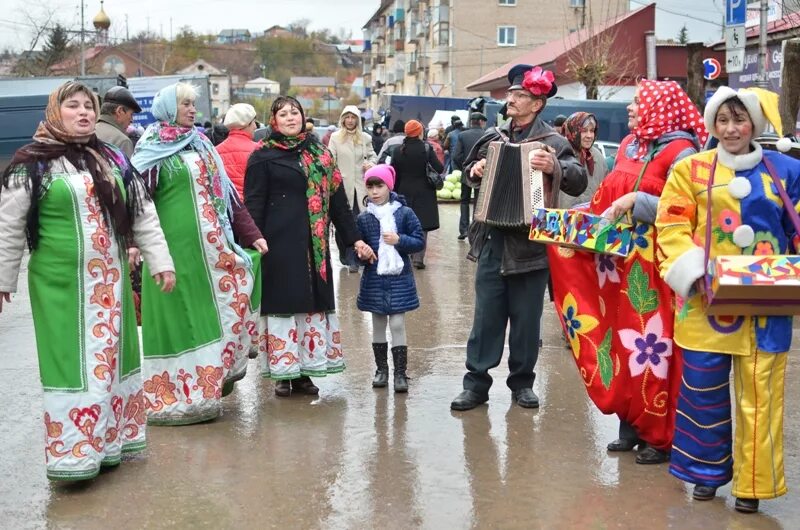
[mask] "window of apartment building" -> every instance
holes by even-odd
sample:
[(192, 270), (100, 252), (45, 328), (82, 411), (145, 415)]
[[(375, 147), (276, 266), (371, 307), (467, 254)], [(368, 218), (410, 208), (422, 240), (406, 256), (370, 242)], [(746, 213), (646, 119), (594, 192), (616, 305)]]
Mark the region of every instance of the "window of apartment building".
[(219, 85), (216, 83), (212, 83), (212, 94), (214, 95), (218, 95), (219, 93)]
[(497, 40), (498, 46), (516, 46), (516, 26), (498, 26), (497, 36)]
[(581, 8), (585, 7), (585, 0), (570, 0), (570, 7), (573, 8)]
[(517, 2), (516, 0), (498, 0), (500, 6), (516, 6)]

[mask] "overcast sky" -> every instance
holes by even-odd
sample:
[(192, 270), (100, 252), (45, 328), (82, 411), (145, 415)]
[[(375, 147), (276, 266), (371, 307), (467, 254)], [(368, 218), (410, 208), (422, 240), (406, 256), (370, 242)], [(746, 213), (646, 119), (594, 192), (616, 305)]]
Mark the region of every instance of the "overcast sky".
[[(126, 30), (132, 36), (149, 28), (153, 32), (169, 37), (171, 20), (173, 34), (186, 24), (199, 33), (214, 33), (227, 28), (244, 28), (254, 31), (261, 31), (273, 25), (286, 25), (295, 20), (305, 18), (311, 20), (310, 29), (328, 28), (335, 32), (341, 27), (352, 32), (354, 38), (362, 38), (361, 28), (379, 5), (379, 0), (106, 0), (104, 9), (112, 21), (110, 33), (112, 38), (125, 38)], [(0, 49), (10, 48), (18, 51), (28, 48), (35, 30), (26, 15), (41, 24), (49, 12), (54, 14), (53, 21), (77, 30), (80, 26), (80, 0), (4, 0), (3, 4), (14, 8), (0, 11)], [(685, 21), (691, 40), (714, 41), (720, 38), (723, 0), (659, 0), (655, 30), (659, 39), (674, 38)], [(85, 15), (86, 27), (91, 29), (91, 21), (100, 8), (100, 0), (86, 0)], [(646, 0), (631, 0), (631, 7), (636, 8), (646, 4)]]

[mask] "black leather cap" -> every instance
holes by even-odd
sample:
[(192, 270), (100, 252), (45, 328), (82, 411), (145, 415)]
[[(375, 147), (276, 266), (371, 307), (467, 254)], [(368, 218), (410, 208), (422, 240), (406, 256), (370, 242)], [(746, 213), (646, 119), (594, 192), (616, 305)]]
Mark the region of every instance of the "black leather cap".
[(129, 90), (120, 86), (115, 86), (108, 90), (103, 97), (103, 102), (115, 103), (126, 107), (137, 113), (143, 111)]

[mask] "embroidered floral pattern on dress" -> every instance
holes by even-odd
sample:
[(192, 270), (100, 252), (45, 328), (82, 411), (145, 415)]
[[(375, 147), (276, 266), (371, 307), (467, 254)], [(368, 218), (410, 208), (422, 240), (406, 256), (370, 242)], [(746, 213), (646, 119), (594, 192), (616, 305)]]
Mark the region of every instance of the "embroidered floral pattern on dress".
[(620, 283), (620, 277), (617, 270), (616, 263), (616, 259), (612, 255), (596, 253), (594, 257), (596, 265), (596, 270), (600, 286), (603, 287), (608, 280), (611, 283)]
[(580, 336), (593, 330), (597, 327), (599, 323), (597, 319), (589, 315), (582, 315), (578, 314), (577, 302), (571, 293), (566, 295), (562, 306), (561, 313), (562, 318), (566, 331), (567, 338), (571, 344), (574, 355), (577, 359), (580, 355)]
[(622, 329), (617, 332), (624, 347), (630, 351), (629, 362), (629, 368), (632, 376), (637, 376), (649, 369), (658, 379), (666, 379), (668, 372), (668, 359), (672, 354), (672, 340), (663, 336), (663, 323), (660, 315), (656, 313), (648, 320), (643, 333), (632, 329)]

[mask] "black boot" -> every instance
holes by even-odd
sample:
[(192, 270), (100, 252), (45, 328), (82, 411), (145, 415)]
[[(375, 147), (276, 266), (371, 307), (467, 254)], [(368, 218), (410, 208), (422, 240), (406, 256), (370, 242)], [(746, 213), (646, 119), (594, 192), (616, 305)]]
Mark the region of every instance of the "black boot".
[(388, 386), (389, 370), (387, 358), (388, 348), (388, 343), (372, 343), (372, 347), (375, 359), (376, 367), (377, 367), (372, 384), (373, 388), (382, 388)]
[(394, 389), (396, 393), (404, 393), (408, 391), (408, 382), (406, 374), (407, 360), (407, 346), (396, 346), (391, 348), (394, 364)]

